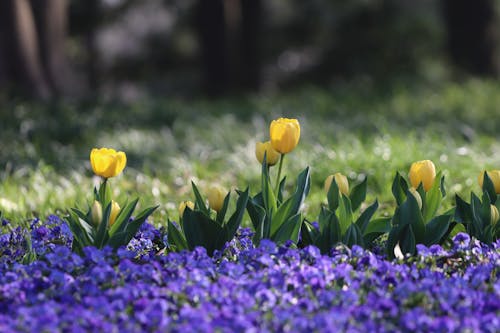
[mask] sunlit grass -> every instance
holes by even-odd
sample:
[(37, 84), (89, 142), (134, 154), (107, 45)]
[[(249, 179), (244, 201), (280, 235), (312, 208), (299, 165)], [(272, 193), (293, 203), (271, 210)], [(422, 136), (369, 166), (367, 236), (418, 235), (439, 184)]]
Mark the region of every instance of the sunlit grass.
[(258, 191), (260, 168), (254, 156), (254, 142), (267, 139), (269, 122), (279, 116), (298, 117), (302, 127), (302, 136), (298, 148), (287, 156), (284, 169), (288, 177), (289, 191), (298, 172), (309, 165), (312, 172), (312, 186), (310, 195), (306, 200), (305, 212), (309, 220), (314, 220), (325, 197), (323, 182), (330, 173), (343, 172), (353, 182), (368, 176), (369, 202), (378, 198), (382, 205), (379, 214), (393, 211), (391, 184), (396, 170), (406, 173), (412, 161), (430, 158), (445, 175), (448, 193), (446, 205), (450, 206), (455, 192), (467, 197), (472, 189), (478, 193), (477, 176), (482, 169), (499, 168), (500, 160), (497, 130), (500, 126), (498, 106), (500, 102), (500, 84), (493, 82), (472, 81), (463, 85), (445, 84), (434, 86), (402, 86), (385, 89), (355, 85), (336, 86), (333, 90), (304, 89), (293, 94), (219, 101), (172, 101), (152, 100), (128, 106), (113, 104), (82, 105), (78, 106), (63, 104), (48, 106), (13, 103), (1, 110), (0, 135), (2, 142), (0, 149), (0, 209), (7, 217), (17, 220), (54, 213), (62, 214), (73, 205), (85, 206), (89, 202), (92, 188), (98, 181), (91, 173), (88, 158), (91, 147), (108, 146), (127, 152), (128, 162), (124, 174), (111, 181), (115, 195), (120, 199), (141, 196), (141, 206), (161, 205), (154, 215), (155, 222), (164, 223), (167, 217), (176, 220), (178, 202), (192, 198), (190, 182), (195, 181), (202, 191), (215, 181), (229, 188), (243, 189), (249, 183), (252, 194)]

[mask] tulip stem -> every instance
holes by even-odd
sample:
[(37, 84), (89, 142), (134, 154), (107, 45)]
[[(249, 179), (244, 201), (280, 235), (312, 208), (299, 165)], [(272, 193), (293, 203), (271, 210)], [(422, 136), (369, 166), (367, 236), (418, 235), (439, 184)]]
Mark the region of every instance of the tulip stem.
[(275, 193), (277, 199), (278, 197), (279, 192), (278, 194), (280, 184), (280, 180), (281, 176), (283, 162), (285, 155), (286, 154), (281, 154), (279, 164), (278, 172), (276, 180), (275, 189)]

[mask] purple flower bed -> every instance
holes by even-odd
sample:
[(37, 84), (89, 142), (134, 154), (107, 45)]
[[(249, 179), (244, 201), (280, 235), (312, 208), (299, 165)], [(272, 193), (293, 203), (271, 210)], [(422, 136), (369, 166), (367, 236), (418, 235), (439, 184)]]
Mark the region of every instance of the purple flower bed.
[(418, 246), (418, 255), (403, 262), (387, 261), (384, 255), (367, 251), (355, 246), (351, 249), (342, 246), (332, 249), (329, 256), (321, 255), (317, 248), (296, 249), (291, 246), (278, 246), (264, 239), (258, 248), (253, 247), (248, 229), (240, 229), (236, 238), (222, 251), (209, 258), (202, 247), (190, 252), (159, 254), (166, 238), (163, 232), (146, 223), (127, 249), (123, 248), (114, 253), (108, 249), (86, 248), (84, 257), (71, 253), (71, 235), (66, 224), (53, 215), (44, 223), (35, 220), (31, 226), (31, 236), (38, 259), (27, 265), (20, 263), (25, 251), (24, 231), (19, 228), (0, 236), (0, 331), (38, 332), (42, 331), (93, 332), (164, 331), (194, 332), (225, 331), (250, 332), (283, 331), (304, 332), (317, 331), (366, 332), (389, 331), (420, 332), (500, 332), (500, 250), (500, 241), (486, 247), (462, 233), (456, 236), (450, 249)]

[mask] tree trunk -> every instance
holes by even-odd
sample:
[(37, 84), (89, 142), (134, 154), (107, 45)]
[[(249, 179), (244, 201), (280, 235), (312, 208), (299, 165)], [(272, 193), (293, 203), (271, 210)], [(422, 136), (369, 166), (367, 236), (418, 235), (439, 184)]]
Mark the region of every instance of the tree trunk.
[(33, 14), (28, 0), (2, 0), (0, 7), (0, 20), (2, 21), (5, 46), (5, 61), (10, 69), (9, 73), (11, 78), (27, 95), (38, 98), (45, 99), (49, 99), (51, 94), (48, 83), (44, 76), (37, 39), (37, 34)]
[(241, 57), (241, 81), (242, 87), (246, 90), (250, 90), (257, 91), (260, 86), (260, 72), (261, 68), (260, 49), (260, 38), (262, 38), (261, 28), (262, 20), (262, 0), (241, 0), (241, 11), (242, 15), (241, 26), (241, 37), (240, 41)]
[(494, 38), (492, 34), (493, 28), (493, 24), (495, 20), (494, 1), (490, 0), (478, 0), (474, 1), (466, 0), (443, 0), (443, 11), (444, 19), (447, 31), (447, 47), (449, 55), (454, 64), (466, 72), (476, 75), (491, 76), (496, 75), (497, 71), (494, 58), (495, 48)]
[(223, 0), (199, 0), (197, 6), (196, 20), (200, 47), (200, 51), (204, 91), (209, 95), (214, 96), (221, 95), (227, 91), (228, 82), (227, 47), (225, 21)]

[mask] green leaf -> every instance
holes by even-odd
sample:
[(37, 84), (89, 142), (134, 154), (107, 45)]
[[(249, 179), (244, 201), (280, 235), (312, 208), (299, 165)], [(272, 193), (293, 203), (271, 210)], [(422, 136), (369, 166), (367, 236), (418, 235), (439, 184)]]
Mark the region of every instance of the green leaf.
[(151, 207), (145, 209), (138, 214), (135, 218), (127, 223), (124, 223), (125, 227), (122, 231), (121, 229), (111, 236), (107, 244), (111, 246), (115, 249), (123, 245), (127, 245), (130, 241), (136, 234), (141, 226), (146, 220), (159, 206), (155, 206)]
[(247, 206), (246, 206), (248, 214), (252, 223), (254, 230), (256, 230), (260, 227), (262, 227), (261, 224), (263, 221), (266, 215), (266, 211), (265, 210), (262, 206), (257, 203), (255, 197), (254, 198), (250, 198), (247, 202)]
[(356, 185), (351, 189), (349, 197), (351, 202), (352, 207), (352, 211), (356, 211), (364, 201), (366, 199), (367, 185), (367, 177), (365, 177), (363, 181)]
[(274, 235), (271, 235), (271, 239), (278, 244), (280, 244), (290, 240), (296, 244), (298, 242), (298, 238), (302, 223), (300, 214), (296, 214), (298, 215), (292, 216), (287, 220), (283, 223)]
[(343, 243), (350, 247), (354, 245), (359, 245), (363, 247), (364, 247), (364, 243), (361, 231), (357, 225), (353, 223), (348, 228), (343, 238)]
[(488, 195), (490, 199), (490, 203), (493, 204), (495, 204), (497, 197), (497, 196), (494, 185), (491, 179), (487, 173), (488, 172), (484, 172), (483, 185), (483, 192), (486, 192)]
[(403, 227), (403, 231), (402, 231), (399, 243), (402, 253), (405, 254), (410, 253), (408, 254), (415, 255), (416, 253), (416, 238), (413, 229), (412, 225), (407, 225)]
[(365, 242), (365, 246), (370, 247), (373, 241), (382, 235), (390, 232), (391, 228), (391, 217), (386, 217), (372, 220), (367, 226), (363, 234), (364, 242)]
[(415, 197), (413, 195), (409, 194), (406, 201), (400, 206), (400, 219), (403, 221), (407, 221), (412, 227), (412, 233), (417, 242), (422, 243), (425, 238), (425, 224), (423, 220), (422, 214), (419, 207)]
[(279, 207), (274, 217), (271, 221), (271, 235), (275, 233), (282, 224), (292, 216), (298, 214), (300, 208), (309, 192), (310, 186), (310, 171), (309, 166), (298, 175), (297, 181), (297, 186), (295, 191), (293, 195), (289, 198)]
[(267, 215), (270, 215), (271, 212), (275, 212), (277, 209), (277, 205), (276, 198), (273, 192), (269, 177), (268, 169), (263, 162), (262, 171), (261, 183), (262, 193), (261, 191), (265, 210)]
[(329, 206), (330, 211), (335, 212), (339, 206), (340, 196), (339, 188), (334, 179), (333, 178), (329, 189), (329, 190), (327, 194), (328, 208)]
[(112, 203), (111, 205), (111, 201), (105, 208), (105, 209), (103, 213), (103, 218), (97, 229), (94, 245), (95, 246), (99, 249), (100, 249), (106, 244), (108, 237), (108, 228)]
[(399, 206), (405, 201), (407, 192), (408, 192), (408, 185), (406, 181), (401, 175), (399, 172), (397, 172), (392, 185), (392, 192), (396, 200), (398, 206)]
[(471, 206), (466, 202), (458, 195), (455, 195), (455, 200), (456, 206), (454, 218), (456, 221), (462, 224), (469, 224), (473, 221), (472, 220)]
[(183, 218), (184, 222), (183, 224), (186, 240), (190, 250), (192, 250), (198, 246), (203, 246), (211, 256), (215, 250), (223, 248), (225, 234), (223, 228), (215, 221), (211, 219), (201, 212), (197, 211), (186, 210)]
[(193, 191), (195, 195), (195, 210), (199, 210), (203, 213), (208, 217), (210, 216), (210, 209), (206, 206), (205, 201), (201, 195), (198, 189), (193, 181), (191, 182)]
[(226, 231), (226, 241), (232, 240), (238, 228), (241, 224), (242, 219), (244, 215), (248, 200), (249, 196), (249, 191), (248, 187), (239, 197), (236, 204), (236, 210), (225, 225), (223, 226)]
[(112, 237), (116, 232), (120, 232), (124, 230), (125, 230), (126, 226), (128, 223), (135, 209), (139, 199), (137, 198), (131, 202), (125, 205), (120, 211), (116, 218), (115, 222), (109, 229), (109, 236)]
[(376, 200), (373, 204), (366, 209), (364, 211), (360, 216), (355, 223), (356, 223), (362, 234), (365, 234), (366, 229), (371, 219), (375, 213), (378, 208), (378, 201)]
[(221, 226), (224, 222), (224, 219), (228, 208), (230, 197), (230, 192), (228, 192), (228, 193), (224, 199), (223, 205), (221, 209), (217, 214), (216, 219), (216, 220)]
[(441, 244), (441, 241), (447, 232), (449, 228), (452, 216), (450, 215), (443, 215), (433, 218), (426, 226), (426, 232), (424, 245), (429, 246), (435, 244)]
[(173, 245), (177, 251), (180, 251), (188, 248), (187, 242), (184, 236), (180, 230), (169, 220), (168, 219), (167, 232), (169, 245)]
[[(338, 210), (338, 219), (340, 223), (341, 233), (345, 234), (350, 225), (353, 221), (353, 215), (351, 207), (351, 203), (348, 197), (342, 194), (340, 197), (340, 200)], [(333, 181), (332, 184), (334, 183)]]
[(305, 247), (311, 245), (316, 245), (317, 247), (315, 240), (318, 238), (319, 234), (318, 230), (308, 221), (304, 220), (302, 224), (300, 232), (301, 236), (301, 247)]
[(99, 200), (102, 206), (103, 207), (107, 207), (107, 206), (111, 201), (111, 190), (109, 185), (107, 179), (104, 179), (99, 188)]
[[(433, 186), (427, 193), (425, 199), (425, 203), (423, 207), (423, 214), (424, 222), (430, 221), (435, 215), (441, 204), (443, 197), (440, 184), (442, 182), (444, 182), (444, 176), (438, 179), (442, 180), (439, 182), (434, 182)], [(441, 172), (439, 172), (437, 177), (440, 177)]]
[(278, 191), (278, 195), (277, 199), (280, 204), (283, 202), (283, 195), (286, 182), (286, 177), (287, 176), (283, 177), (279, 185)]

